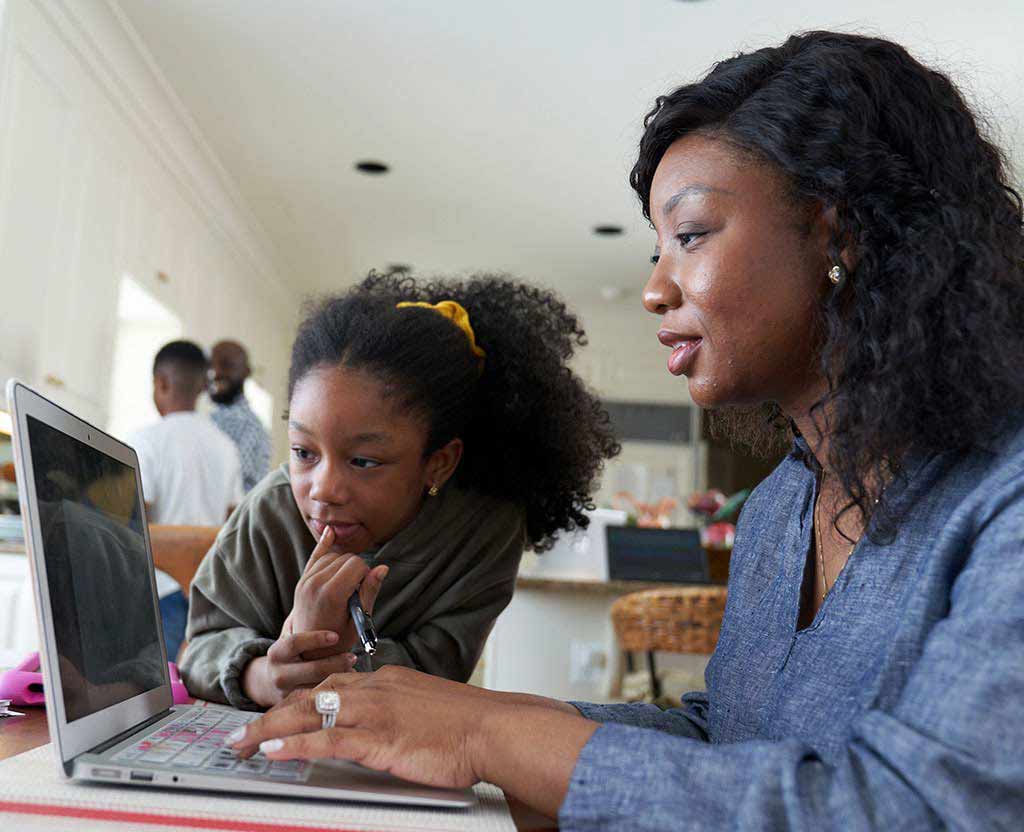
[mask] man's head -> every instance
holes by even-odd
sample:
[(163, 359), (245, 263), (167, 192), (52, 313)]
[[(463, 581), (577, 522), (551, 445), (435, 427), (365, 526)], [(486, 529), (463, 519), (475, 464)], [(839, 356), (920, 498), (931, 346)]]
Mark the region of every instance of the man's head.
[(230, 404), (242, 394), (245, 380), (251, 375), (247, 353), (242, 345), (234, 341), (227, 340), (216, 343), (211, 352), (209, 394), (212, 400), (219, 404)]
[(162, 347), (155, 358), (153, 368), (154, 389), (153, 396), (154, 403), (161, 416), (174, 412), (195, 410), (196, 400), (205, 387), (208, 362), (201, 348), (191, 341), (180, 340), (171, 342)]

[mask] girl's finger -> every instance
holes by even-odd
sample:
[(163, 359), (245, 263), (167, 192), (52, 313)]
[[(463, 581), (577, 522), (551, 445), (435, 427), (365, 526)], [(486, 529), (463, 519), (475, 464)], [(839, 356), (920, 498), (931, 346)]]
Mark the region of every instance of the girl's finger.
[(362, 583), (359, 590), (361, 604), (363, 608), (367, 613), (372, 615), (373, 608), (380, 591), (383, 582), (389, 571), (389, 567), (385, 565), (381, 565), (372, 569)]
[(351, 671), (356, 661), (356, 656), (351, 653), (342, 653), (315, 660), (291, 663), (282, 668), (279, 677), (282, 687), (289, 689), (304, 687), (313, 687), (319, 684), (327, 677), (336, 673), (347, 673)]
[(306, 565), (306, 571), (321, 558), (329, 552), (334, 542), (334, 533), (332, 527), (327, 526), (322, 533)]
[(312, 572), (304, 575), (303, 580), (307, 585), (321, 589), (351, 560), (362, 560), (358, 556), (350, 554), (340, 555), (332, 554), (331, 556), (322, 558)]
[(277, 663), (289, 663), (298, 661), (303, 651), (333, 646), (338, 642), (339, 637), (338, 633), (328, 630), (318, 630), (295, 633), (279, 639), (272, 644), (267, 654), (268, 659)]
[(315, 562), (311, 560), (305, 567), (302, 577), (308, 580), (311, 577), (325, 570), (329, 570), (332, 564), (336, 563), (338, 559), (345, 556), (339, 555), (330, 550), (329, 552), (319, 556)]
[(338, 599), (339, 609), (344, 611), (344, 614), (347, 618), (347, 605), (348, 599), (364, 580), (369, 572), (369, 569), (361, 557), (354, 556), (341, 565), (327, 581), (321, 585), (321, 592), (326, 592), (331, 598)]

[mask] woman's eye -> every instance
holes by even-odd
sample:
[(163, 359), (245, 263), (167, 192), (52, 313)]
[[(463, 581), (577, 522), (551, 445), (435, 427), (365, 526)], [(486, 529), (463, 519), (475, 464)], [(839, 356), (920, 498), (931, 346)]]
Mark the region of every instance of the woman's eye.
[(311, 452), (306, 449), (301, 447), (293, 446), (291, 450), (296, 459), (303, 462), (309, 462), (315, 457)]
[(362, 469), (369, 469), (377, 467), (381, 464), (376, 461), (364, 458), (356, 457), (357, 458), (352, 458), (351, 463), (354, 467)]
[(691, 246), (697, 240), (703, 236), (707, 232), (686, 232), (677, 234), (676, 238), (684, 248)]

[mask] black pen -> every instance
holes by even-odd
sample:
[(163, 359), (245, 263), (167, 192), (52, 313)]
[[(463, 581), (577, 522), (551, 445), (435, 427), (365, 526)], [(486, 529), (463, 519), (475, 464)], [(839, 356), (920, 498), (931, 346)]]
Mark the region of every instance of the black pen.
[(365, 653), (372, 656), (375, 652), (378, 639), (371, 617), (362, 607), (357, 589), (350, 597), (348, 601), (348, 607), (350, 615)]

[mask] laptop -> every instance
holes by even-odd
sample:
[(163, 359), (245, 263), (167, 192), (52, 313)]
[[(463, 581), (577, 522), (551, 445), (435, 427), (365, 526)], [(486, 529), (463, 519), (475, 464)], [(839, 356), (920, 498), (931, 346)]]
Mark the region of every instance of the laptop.
[(52, 402), (20, 382), (11, 379), (6, 388), (13, 424), (15, 461), (40, 633), (40, 657), (50, 734), (62, 777), (137, 787), (157, 787), (456, 808), (470, 807), (478, 802), (472, 789), (444, 789), (418, 785), (344, 761), (271, 761), (260, 755), (241, 761), (223, 741), (232, 730), (259, 715), (220, 706), (174, 706), (162, 629), (137, 456), (133, 449)]

